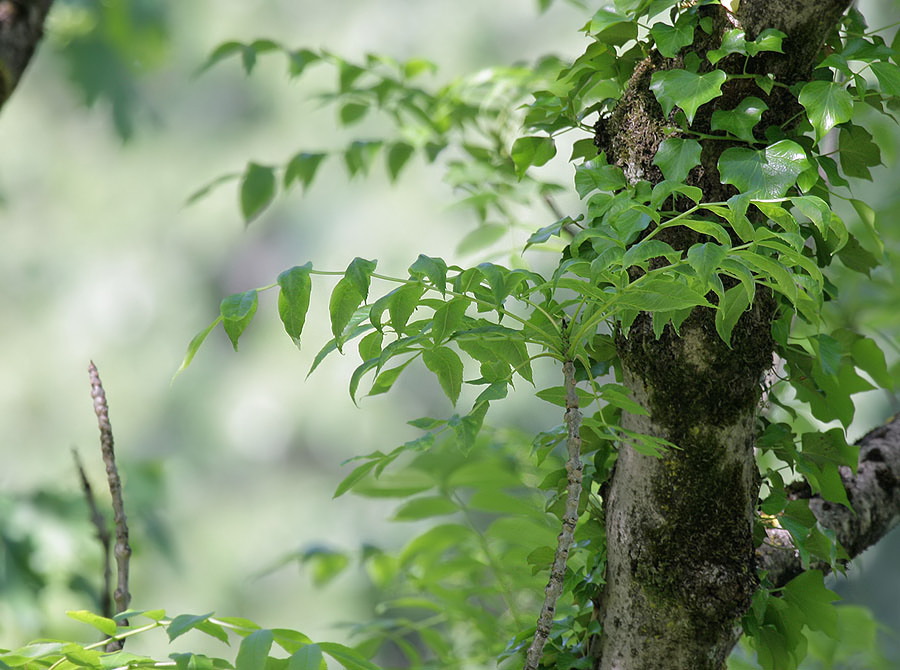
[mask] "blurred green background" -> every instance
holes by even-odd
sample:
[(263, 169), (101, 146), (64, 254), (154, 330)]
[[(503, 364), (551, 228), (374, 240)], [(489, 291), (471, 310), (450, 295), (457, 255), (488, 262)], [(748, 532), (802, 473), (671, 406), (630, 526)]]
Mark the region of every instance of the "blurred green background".
[[(541, 16), (534, 0), (459, 2), (259, 0), (246, 1), (57, 0), (38, 56), (0, 117), (0, 276), (6, 297), (0, 322), (0, 646), (12, 647), (38, 635), (85, 635), (85, 628), (63, 616), (66, 609), (91, 608), (90, 590), (99, 584), (99, 550), (88, 520), (69, 450), (77, 446), (97, 490), (105, 486), (86, 369), (93, 358), (107, 389), (132, 531), (133, 608), (165, 607), (171, 614), (215, 611), (302, 630), (314, 638), (345, 639), (335, 622), (370, 618), (375, 596), (357, 569), (321, 589), (292, 553), (318, 546), (354, 551), (367, 542), (396, 548), (418, 528), (388, 522), (393, 504), (351, 498), (331, 499), (344, 459), (380, 448), (386, 450), (418, 434), (404, 422), (425, 414), (445, 416), (450, 410), (432, 377), (412, 373), (390, 393), (353, 406), (346, 389), (357, 356), (331, 357), (306, 381), (314, 353), (329, 339), (326, 281), (316, 283), (302, 352), (296, 350), (276, 319), (272, 294), (262, 294), (259, 312), (235, 355), (221, 329), (213, 333), (188, 370), (170, 385), (190, 338), (215, 317), (222, 296), (269, 283), (285, 268), (310, 261), (319, 269), (342, 270), (355, 255), (378, 259), (383, 271), (400, 275), (419, 252), (461, 262), (484, 260), (454, 251), (477, 220), (455, 202), (440, 166), (414, 159), (397, 186), (390, 186), (379, 161), (369, 178), (348, 181), (339, 157), (327, 160), (306, 195), (293, 189), (247, 229), (240, 218), (234, 181), (187, 207), (187, 196), (222, 174), (240, 172), (248, 160), (281, 165), (299, 150), (341, 150), (353, 139), (384, 130), (375, 122), (340, 131), (334, 110), (315, 98), (334, 86), (334, 71), (323, 67), (292, 83), (280, 55), (262, 56), (248, 79), (235, 58), (197, 76), (205, 57), (223, 40), (268, 37), (291, 47), (325, 48), (352, 60), (374, 51), (402, 59), (421, 56), (440, 64), (437, 83), (492, 65), (534, 60), (547, 52), (571, 58), (584, 48), (583, 11), (559, 1)], [(853, 188), (877, 210), (893, 266), (878, 270), (871, 280), (837, 269), (843, 299), (831, 307), (838, 318), (876, 338), (896, 364), (900, 289), (895, 270), (900, 247), (898, 131), (892, 121), (872, 114), (872, 127), (889, 167), (874, 171), (874, 182)], [(900, 630), (900, 535), (895, 532), (835, 584), (848, 601), (867, 603), (886, 624)], [(560, 421), (555, 411), (522, 386), (518, 397), (488, 419), (537, 432)], [(854, 439), (898, 409), (897, 400), (875, 392), (859, 397)], [(873, 28), (897, 21), (900, 2), (875, 0), (860, 5)], [(549, 210), (526, 212), (522, 223), (533, 230), (553, 221)], [(556, 167), (559, 183), (571, 183), (564, 163)]]

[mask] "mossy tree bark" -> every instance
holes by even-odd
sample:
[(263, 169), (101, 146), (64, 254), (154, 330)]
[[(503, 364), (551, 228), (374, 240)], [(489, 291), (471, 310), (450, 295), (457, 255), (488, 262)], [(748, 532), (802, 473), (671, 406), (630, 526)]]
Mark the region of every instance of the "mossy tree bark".
[[(657, 340), (649, 315), (643, 315), (616, 340), (628, 387), (650, 416), (624, 415), (623, 424), (627, 429), (664, 438), (679, 446), (659, 458), (639, 454), (627, 445), (622, 445), (607, 497), (608, 582), (596, 611), (604, 633), (590, 646), (595, 668), (610, 670), (669, 668), (721, 669), (736, 640), (735, 630), (758, 584), (752, 531), (759, 485), (754, 448), (761, 375), (772, 363), (771, 323), (775, 310), (774, 298), (759, 290), (753, 306), (736, 324), (730, 348), (717, 335), (711, 310), (698, 307), (676, 334), (670, 325)], [(706, 50), (719, 47), (724, 30), (742, 28), (750, 41), (768, 27), (785, 32), (784, 54), (764, 53), (750, 61), (746, 72), (773, 74), (779, 82), (789, 85), (808, 78), (819, 51), (851, 0), (743, 0), (735, 15), (716, 5), (702, 8), (716, 26), (709, 36), (698, 28), (691, 48), (702, 58)], [(627, 91), (610, 118), (598, 125), (596, 141), (611, 163), (621, 166), (629, 180), (662, 181), (662, 175), (652, 161), (669, 125), (648, 84), (654, 71), (683, 67), (683, 56), (667, 59), (655, 53), (636, 69)], [(800, 109), (794, 97), (778, 86), (767, 97), (748, 79), (727, 82), (721, 98), (699, 109), (691, 128), (707, 134), (713, 109), (733, 109), (748, 94), (763, 98), (769, 107), (758, 128), (787, 123)], [(716, 166), (720, 154), (732, 144), (703, 141), (701, 165), (693, 169), (688, 182), (702, 188), (705, 201), (724, 201), (737, 191), (720, 183)], [(700, 239), (681, 232), (658, 236), (675, 248), (685, 250)], [(717, 67), (740, 74), (744, 57), (728, 56)]]
[(0, 108), (4, 105), (19, 82), (43, 34), (43, 25), (53, 0), (0, 0)]

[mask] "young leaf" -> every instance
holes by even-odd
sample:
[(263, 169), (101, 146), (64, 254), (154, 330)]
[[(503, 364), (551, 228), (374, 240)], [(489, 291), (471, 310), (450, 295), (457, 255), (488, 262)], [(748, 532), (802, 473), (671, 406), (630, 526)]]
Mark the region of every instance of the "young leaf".
[(183, 371), (189, 366), (197, 351), (211, 331), (222, 321), (222, 317), (219, 316), (203, 330), (193, 337), (189, 344), (184, 358), (180, 366), (173, 376), (173, 380)]
[(243, 175), (240, 187), (240, 208), (246, 224), (248, 224), (265, 210), (274, 198), (276, 189), (276, 180), (273, 168), (249, 162)]
[(295, 266), (279, 274), (277, 281), (280, 288), (278, 300), (278, 307), (279, 315), (286, 331), (298, 348), (309, 305), (311, 289), (311, 276), (312, 264), (308, 263), (302, 266)]
[(224, 328), (236, 352), (238, 349), (238, 340), (243, 332), (252, 320), (258, 305), (258, 292), (254, 289), (249, 291), (231, 295), (222, 300), (220, 304), (220, 314), (222, 318)]
[(575, 180), (575, 187), (577, 192), (582, 199), (595, 190), (608, 191), (614, 191), (626, 187), (626, 180), (620, 167), (604, 164), (598, 160), (585, 163), (576, 167)]
[(441, 386), (447, 396), (455, 406), (461, 390), (463, 371), (463, 365), (457, 354), (451, 348), (440, 346), (433, 349), (426, 349), (423, 353), (423, 361), (428, 369), (436, 375)]

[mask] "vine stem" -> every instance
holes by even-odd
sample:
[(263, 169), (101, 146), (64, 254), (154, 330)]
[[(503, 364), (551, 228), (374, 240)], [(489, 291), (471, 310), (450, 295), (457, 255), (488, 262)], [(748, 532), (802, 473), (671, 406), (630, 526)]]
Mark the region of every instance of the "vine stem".
[[(115, 459), (112, 430), (109, 418), (109, 411), (105, 393), (96, 367), (91, 360), (88, 370), (91, 384), (91, 395), (100, 431), (101, 452), (106, 469), (114, 514), (115, 538), (114, 554), (117, 567), (117, 585), (113, 595), (117, 614), (127, 610), (131, 599), (129, 588), (129, 566), (131, 551), (121, 483)], [(107, 644), (107, 651), (119, 651), (125, 641), (117, 639)], [(122, 620), (119, 625), (128, 625), (127, 620)]]
[(580, 431), (582, 417), (579, 406), (576, 390), (574, 361), (568, 358), (563, 364), (566, 399), (565, 423), (567, 428), (567, 490), (565, 512), (562, 521), (562, 527), (557, 540), (557, 547), (545, 592), (545, 599), (537, 622), (535, 634), (532, 643), (527, 652), (524, 670), (537, 670), (547, 641), (551, 631), (557, 602), (562, 592), (568, 555), (574, 540), (574, 534), (578, 518), (578, 511), (582, 482), (581, 442)]

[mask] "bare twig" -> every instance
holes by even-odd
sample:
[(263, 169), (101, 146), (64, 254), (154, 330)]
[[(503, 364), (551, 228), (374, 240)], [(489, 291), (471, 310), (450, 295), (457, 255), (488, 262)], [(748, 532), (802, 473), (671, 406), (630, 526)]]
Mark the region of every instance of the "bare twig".
[[(114, 515), (116, 541), (114, 551), (117, 568), (117, 585), (113, 595), (117, 614), (127, 610), (131, 598), (128, 586), (129, 578), (129, 563), (131, 551), (120, 478), (115, 461), (113, 438), (106, 396), (96, 367), (92, 361), (89, 366), (91, 385), (91, 395), (101, 434), (101, 452), (106, 468)], [(122, 648), (124, 641), (114, 640), (107, 645), (107, 651), (116, 651)], [(127, 620), (122, 620), (119, 625), (127, 625)]]
[(97, 530), (97, 536), (102, 548), (103, 586), (100, 597), (100, 609), (102, 616), (110, 618), (114, 615), (111, 597), (111, 569), (109, 557), (111, 542), (111, 536), (105, 519), (98, 509), (91, 486), (77, 450), (73, 447), (72, 454), (79, 474), (84, 495), (90, 510), (91, 520)]
[(578, 518), (578, 507), (582, 484), (582, 464), (580, 458), (581, 444), (580, 429), (582, 417), (580, 413), (576, 388), (574, 364), (572, 360), (566, 360), (563, 365), (566, 395), (565, 421), (567, 428), (567, 448), (568, 456), (566, 467), (568, 478), (565, 512), (548, 583), (545, 589), (545, 600), (537, 624), (534, 638), (526, 656), (525, 670), (537, 670), (543, 653), (543, 649), (550, 635), (557, 602), (562, 591), (568, 555), (574, 540), (574, 533)]

